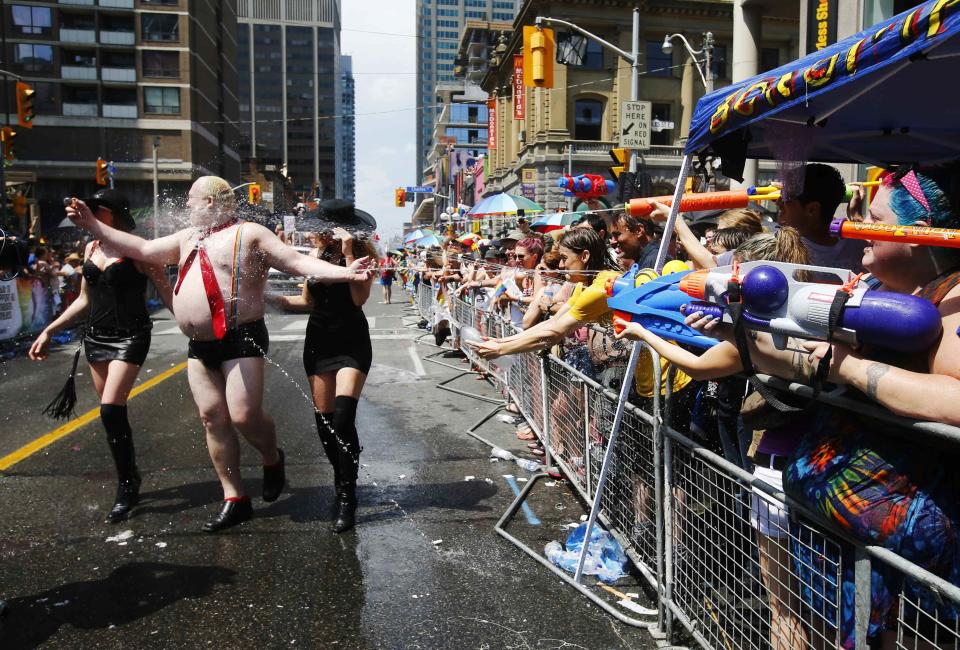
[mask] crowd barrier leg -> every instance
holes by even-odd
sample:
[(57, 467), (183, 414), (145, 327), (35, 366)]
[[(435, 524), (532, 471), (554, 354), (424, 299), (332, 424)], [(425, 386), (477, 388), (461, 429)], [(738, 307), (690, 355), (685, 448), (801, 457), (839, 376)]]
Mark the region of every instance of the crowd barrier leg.
[[(667, 383), (667, 394), (661, 414), (660, 397), (660, 373), (656, 373), (656, 385), (654, 405), (657, 432), (655, 438), (661, 441), (663, 452), (663, 462), (658, 464), (657, 470), (662, 477), (660, 481), (661, 494), (658, 511), (661, 529), (658, 534), (658, 541), (663, 540), (658, 555), (658, 565), (662, 565), (661, 582), (663, 593), (662, 602), (673, 603), (673, 593), (675, 565), (675, 551), (679, 540), (675, 539), (673, 501), (672, 440), (663, 433), (664, 422), (670, 423), (672, 386), (674, 373), (672, 366)], [(663, 632), (668, 639), (673, 637), (673, 612), (669, 607), (661, 608), (663, 616)], [(658, 371), (660, 367), (658, 356), (654, 363)]]
[(499, 403), (490, 411), (486, 414), (478, 421), (466, 430), (467, 435), (491, 447), (491, 449), (499, 446), (489, 441), (478, 434), (477, 431), (492, 418), (507, 406), (505, 399), (503, 402)]
[[(460, 373), (437, 384), (436, 387), (443, 390), (482, 401), (498, 405), (498, 409), (505, 405), (505, 401), (501, 399), (492, 398), (462, 390), (448, 386), (452, 382), (462, 377), (476, 373), (473, 371), (461, 371)], [(488, 416), (484, 421), (489, 420)]]

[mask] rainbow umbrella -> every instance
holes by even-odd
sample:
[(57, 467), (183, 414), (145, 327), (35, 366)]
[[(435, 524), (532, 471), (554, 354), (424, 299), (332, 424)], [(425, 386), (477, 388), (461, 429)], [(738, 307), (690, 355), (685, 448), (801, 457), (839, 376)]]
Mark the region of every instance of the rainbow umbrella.
[(469, 248), (474, 246), (478, 242), (480, 238), (478, 234), (474, 233), (467, 233), (467, 234), (460, 236), (456, 241), (465, 246)]
[(437, 246), (441, 246), (442, 244), (441, 240), (434, 234), (430, 234), (415, 241), (410, 243), (415, 246), (420, 247), (425, 247), (427, 248)]
[(434, 235), (434, 231), (430, 229), (424, 228), (418, 228), (406, 236), (403, 243), (410, 243), (428, 236)]
[(516, 216), (520, 210), (527, 214), (544, 212), (544, 208), (524, 197), (502, 193), (485, 198), (471, 208), (467, 215), (471, 217), (500, 216)]
[(543, 233), (549, 232), (562, 229), (570, 225), (576, 220), (583, 216), (581, 213), (569, 212), (560, 212), (542, 215), (530, 224), (531, 229)]

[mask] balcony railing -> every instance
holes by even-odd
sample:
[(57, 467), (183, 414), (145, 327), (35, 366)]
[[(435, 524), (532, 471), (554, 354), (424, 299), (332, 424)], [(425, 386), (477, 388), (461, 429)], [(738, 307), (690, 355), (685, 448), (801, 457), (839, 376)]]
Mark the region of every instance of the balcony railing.
[(104, 118), (119, 118), (136, 119), (138, 116), (138, 108), (136, 104), (111, 104), (103, 103), (102, 114)]
[(94, 117), (98, 116), (98, 107), (96, 103), (78, 103), (64, 102), (62, 106), (62, 111), (64, 116)]
[(99, 0), (99, 5), (102, 7), (109, 8), (132, 9), (134, 8), (134, 0)]
[(63, 79), (76, 80), (97, 80), (97, 68), (93, 66), (81, 66), (61, 65), (61, 75)]
[(96, 44), (96, 31), (91, 29), (60, 28), (59, 33), (61, 42), (72, 43)]
[(135, 41), (135, 31), (123, 31), (101, 30), (100, 33), (100, 43), (108, 45), (134, 45)]
[(101, 77), (104, 82), (136, 82), (136, 69), (131, 67), (103, 67), (101, 70)]

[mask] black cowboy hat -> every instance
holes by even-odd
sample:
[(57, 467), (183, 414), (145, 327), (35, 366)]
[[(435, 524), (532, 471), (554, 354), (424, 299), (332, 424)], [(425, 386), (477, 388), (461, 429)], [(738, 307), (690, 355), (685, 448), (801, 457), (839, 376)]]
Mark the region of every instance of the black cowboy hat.
[(114, 225), (119, 226), (131, 231), (135, 229), (136, 224), (130, 212), (129, 202), (125, 195), (119, 191), (114, 189), (106, 188), (98, 191), (91, 197), (83, 199), (84, 202), (94, 214), (98, 208), (102, 206), (111, 211), (115, 219)]
[(355, 207), (353, 202), (340, 199), (329, 199), (321, 202), (316, 209), (309, 212), (297, 219), (296, 225), (298, 230), (308, 232), (320, 232), (338, 227), (357, 232), (373, 232), (378, 224), (372, 215)]

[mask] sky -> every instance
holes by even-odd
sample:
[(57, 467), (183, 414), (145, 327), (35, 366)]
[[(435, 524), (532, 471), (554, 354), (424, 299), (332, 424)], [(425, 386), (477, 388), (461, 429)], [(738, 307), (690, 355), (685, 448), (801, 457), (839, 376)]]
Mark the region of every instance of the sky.
[(398, 187), (416, 184), (418, 179), (414, 178), (416, 141), (415, 118), (416, 95), (415, 0), (345, 0), (342, 4), (341, 50), (343, 54), (352, 56), (356, 91), (356, 205), (376, 217), (381, 238), (401, 233), (403, 221), (409, 221), (412, 215), (412, 207), (398, 208), (394, 206), (394, 190)]

